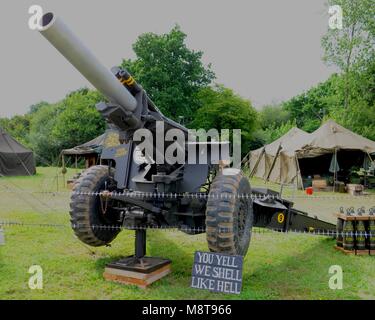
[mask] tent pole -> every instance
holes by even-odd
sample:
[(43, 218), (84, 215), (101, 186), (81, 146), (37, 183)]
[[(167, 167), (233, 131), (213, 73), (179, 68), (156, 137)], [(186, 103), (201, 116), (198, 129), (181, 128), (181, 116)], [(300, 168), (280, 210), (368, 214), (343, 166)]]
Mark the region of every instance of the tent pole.
[(337, 148), (335, 148), (335, 152), (334, 154), (335, 158), (334, 171), (334, 180), (333, 191), (335, 194), (336, 187), (337, 171), (336, 173), (337, 167)]
[[(366, 153), (369, 159), (371, 164), (370, 167), (372, 166), (374, 162), (371, 156), (367, 150)], [(364, 185), (366, 185), (366, 181), (367, 173), (365, 169), (364, 181)]]
[[(256, 171), (262, 157), (265, 153), (265, 147), (263, 147), (263, 149), (261, 153), (258, 158), (256, 163), (250, 174), (250, 178), (252, 178), (254, 176), (255, 172)], [(250, 165), (250, 158), (249, 160), (249, 167)]]
[(60, 163), (60, 156), (59, 154), (57, 161), (56, 168), (57, 166), (56, 171), (56, 188), (57, 186), (56, 192), (59, 192), (59, 170), (58, 170)]
[(247, 159), (249, 158), (251, 151), (249, 151), (248, 154), (247, 153), (243, 159), (242, 158), (241, 165), (244, 165), (247, 161), (248, 163)]
[(277, 152), (271, 166), (266, 179), (266, 182), (268, 182), (271, 174), (273, 170), (276, 163), (278, 157), (282, 149), (281, 143), (278, 148)]
[(367, 154), (371, 162), (375, 162), (374, 161), (368, 151)]
[(303, 185), (303, 180), (301, 174), (298, 158), (299, 157), (295, 156), (296, 165), (297, 169), (297, 180), (296, 178), (297, 184), (297, 190), (298, 188), (298, 180), (300, 177), (302, 189), (305, 190), (304, 186)]
[(63, 184), (64, 188), (66, 184), (65, 173), (66, 168), (65, 165), (65, 155), (63, 154), (61, 155), (62, 167), (63, 180)]

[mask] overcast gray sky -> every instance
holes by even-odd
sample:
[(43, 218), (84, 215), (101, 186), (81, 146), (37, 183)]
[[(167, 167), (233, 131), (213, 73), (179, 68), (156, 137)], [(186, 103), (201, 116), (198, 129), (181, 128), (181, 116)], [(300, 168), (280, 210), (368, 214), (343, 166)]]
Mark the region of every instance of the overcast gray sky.
[(321, 59), (323, 53), (320, 44), (320, 39), (327, 29), (328, 17), (325, 0), (192, 0), (109, 0), (103, 1), (95, 0), (2, 0), (2, 17), (0, 21), (1, 46), (0, 73), (0, 117), (26, 113), (30, 105), (42, 100), (55, 102), (64, 97), (68, 92), (88, 85), (87, 81), (65, 61), (50, 44), (35, 31), (31, 31), (28, 26), (29, 15), (28, 8), (35, 3), (41, 5), (45, 11), (53, 11), (65, 21), (107, 67), (117, 65), (124, 57), (135, 58), (131, 46), (140, 34), (147, 32), (166, 33), (177, 23), (188, 36), (188, 46), (193, 49), (204, 51), (204, 63), (211, 63), (217, 76), (217, 82), (234, 89), (240, 95), (251, 100), (258, 109), (262, 105), (287, 99), (328, 78), (334, 70), (325, 66)]

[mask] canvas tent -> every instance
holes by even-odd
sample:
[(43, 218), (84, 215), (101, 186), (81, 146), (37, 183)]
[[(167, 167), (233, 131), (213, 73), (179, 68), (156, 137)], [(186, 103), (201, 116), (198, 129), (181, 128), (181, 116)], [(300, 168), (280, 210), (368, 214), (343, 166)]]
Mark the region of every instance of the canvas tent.
[(313, 133), (309, 134), (296, 128), (291, 129), (287, 134), (270, 144), (264, 147), (251, 152), (250, 157), (250, 170), (252, 175), (267, 180), (279, 183), (291, 184), (293, 183), (298, 185), (298, 187), (302, 187), (302, 175), (310, 175), (322, 172), (337, 172), (341, 169), (347, 169), (353, 165), (362, 165), (365, 159), (371, 159), (369, 155), (375, 152), (375, 142), (365, 138), (343, 127), (331, 120), (329, 120)]
[(98, 164), (100, 157), (103, 148), (108, 147), (115, 146), (119, 144), (119, 133), (114, 130), (107, 130), (104, 134), (98, 137), (83, 144), (70, 149), (66, 149), (62, 151), (62, 159), (63, 167), (65, 167), (65, 156), (71, 156), (75, 157), (76, 161), (80, 157), (84, 157), (86, 160), (86, 167), (93, 165)]
[(0, 176), (17, 176), (34, 175), (36, 172), (34, 156), (33, 152), (25, 147), (13, 138), (0, 128)]
[(286, 134), (268, 145), (253, 151), (250, 153), (249, 164), (251, 175), (270, 181), (287, 184), (294, 183), (302, 184), (300, 177), (298, 166), (298, 162), (296, 158), (296, 151), (300, 149), (305, 144), (309, 137), (309, 134), (302, 130), (294, 127)]
[(375, 142), (359, 135), (343, 127), (332, 120), (329, 120), (318, 129), (310, 135), (308, 143), (300, 150), (296, 154), (298, 158), (301, 171), (304, 175), (310, 175), (321, 172), (328, 171), (332, 173), (334, 177), (334, 181), (338, 180), (337, 175), (341, 173), (341, 177), (339, 177), (341, 181), (348, 182), (350, 170), (354, 166), (359, 168), (368, 165), (372, 162), (371, 154), (375, 151)]
[(375, 152), (375, 142), (359, 135), (343, 127), (332, 120), (329, 120), (318, 129), (310, 135), (310, 138), (308, 142), (298, 153), (299, 158), (308, 158), (315, 157), (320, 155), (332, 153), (336, 150), (358, 150), (370, 154)]

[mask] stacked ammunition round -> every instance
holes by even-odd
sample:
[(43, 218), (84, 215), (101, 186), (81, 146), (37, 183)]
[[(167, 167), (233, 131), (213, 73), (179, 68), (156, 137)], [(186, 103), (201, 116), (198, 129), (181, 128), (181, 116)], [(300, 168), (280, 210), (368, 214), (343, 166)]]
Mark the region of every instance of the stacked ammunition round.
[(357, 254), (365, 254), (371, 251), (375, 250), (375, 207), (370, 209), (368, 214), (366, 214), (366, 209), (362, 207), (355, 214), (353, 208), (348, 209), (345, 215), (343, 209), (340, 210), (340, 214), (338, 216), (336, 231), (337, 231), (336, 240), (337, 247), (349, 251), (355, 250)]

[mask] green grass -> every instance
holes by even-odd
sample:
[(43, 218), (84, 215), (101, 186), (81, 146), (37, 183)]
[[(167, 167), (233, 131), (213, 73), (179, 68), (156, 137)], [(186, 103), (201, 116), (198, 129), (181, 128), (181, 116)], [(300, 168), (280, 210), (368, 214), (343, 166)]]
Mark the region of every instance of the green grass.
[[(123, 231), (109, 248), (89, 248), (77, 240), (69, 227), (68, 205), (69, 201), (69, 191), (63, 188), (61, 179), (58, 193), (49, 193), (58, 189), (55, 178), (56, 168), (38, 168), (39, 173), (36, 177), (0, 178), (0, 221), (13, 221), (31, 224), (36, 223), (50, 223), (66, 225), (59, 228), (27, 226), (19, 226), (5, 227), (6, 245), (0, 247), (0, 299), (192, 299), (196, 300), (201, 299), (375, 299), (375, 257), (347, 256), (333, 249), (334, 240), (327, 238), (309, 235), (291, 234), (286, 235), (270, 232), (254, 233), (249, 250), (244, 262), (243, 289), (240, 296), (217, 294), (190, 288), (190, 281), (194, 252), (198, 250), (207, 250), (205, 235), (189, 236), (177, 231), (149, 230), (148, 235), (148, 254), (172, 259), (173, 273), (145, 290), (105, 281), (102, 276), (105, 264), (132, 253), (133, 249), (134, 234), (129, 231)], [(29, 267), (36, 264), (43, 268), (44, 282), (44, 290), (32, 290), (28, 289)], [(340, 265), (344, 272), (344, 290), (331, 290), (328, 286), (329, 277), (328, 270), (331, 265)], [(75, 170), (69, 170), (68, 177), (73, 174)]]

